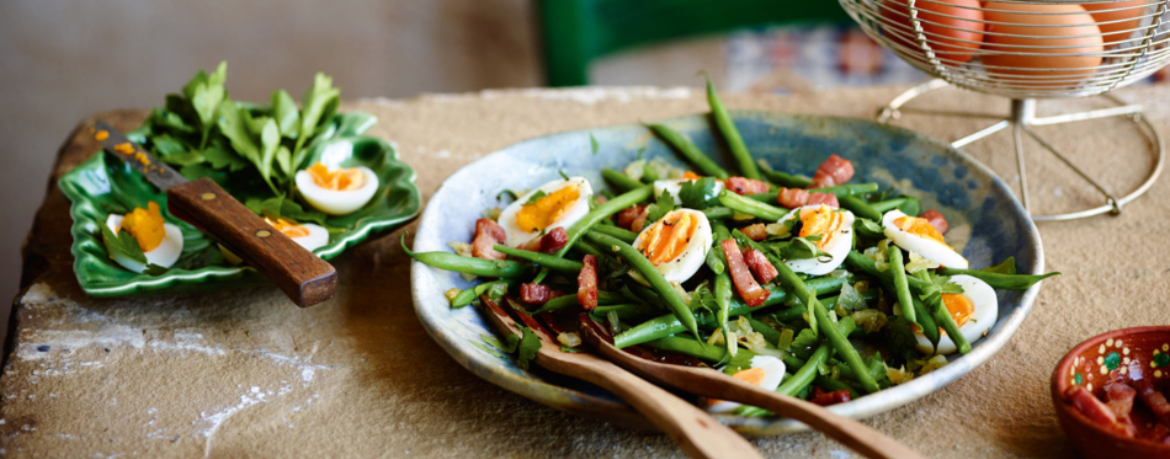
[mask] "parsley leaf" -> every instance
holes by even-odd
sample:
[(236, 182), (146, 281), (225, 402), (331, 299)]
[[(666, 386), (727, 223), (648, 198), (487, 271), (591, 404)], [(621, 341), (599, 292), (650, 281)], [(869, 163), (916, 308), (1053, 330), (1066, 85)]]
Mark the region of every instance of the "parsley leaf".
[(721, 205), (718, 197), (719, 193), (716, 180), (712, 177), (704, 177), (698, 180), (687, 181), (682, 184), (679, 193), (679, 197), (682, 203), (683, 207), (700, 210)]
[(998, 265), (993, 267), (981, 269), (981, 271), (992, 273), (1013, 275), (1017, 273), (1015, 264), (1014, 257), (1010, 257)]
[(158, 276), (169, 272), (169, 269), (153, 263), (147, 263), (145, 271), (144, 269), (144, 274), (154, 276)]
[(790, 346), (790, 351), (796, 356), (802, 359), (807, 359), (819, 342), (817, 335), (811, 328), (803, 328), (793, 340)]
[(735, 356), (731, 356), (730, 360), (723, 370), (724, 373), (728, 375), (733, 375), (737, 372), (742, 370), (751, 368), (751, 360), (756, 354), (746, 349), (738, 349)]
[(689, 306), (692, 311), (705, 310), (714, 314), (719, 308), (715, 297), (709, 288), (705, 280), (692, 292)]
[(123, 231), (119, 231), (116, 235), (106, 224), (100, 225), (103, 242), (111, 259), (120, 256), (125, 258), (145, 265), (147, 260), (136, 239), (129, 232)]
[(570, 180), (570, 177), (562, 170), (558, 170), (558, 174), (565, 180)]
[(674, 210), (674, 201), (672, 196), (669, 191), (664, 191), (661, 195), (657, 197), (656, 203), (650, 205), (647, 218), (644, 227), (648, 228), (651, 225), (664, 217), (665, 215)]
[(515, 346), (518, 340), (518, 353), (517, 365), (526, 370), (529, 368), (529, 364), (535, 357), (537, 353), (542, 346), (542, 342), (536, 334), (530, 328), (521, 326), (520, 328), (524, 337), (520, 338), (513, 334), (507, 337), (510, 346)]
[(531, 205), (535, 203), (545, 197), (549, 195), (542, 190), (538, 190), (530, 196), (524, 205)]
[(887, 324), (883, 329), (886, 334), (886, 340), (894, 354), (899, 356), (908, 361), (918, 357), (920, 353), (916, 349), (916, 345), (917, 341), (913, 332), (912, 323), (901, 316), (895, 316), (891, 315)]
[(519, 199), (519, 198), (515, 192), (509, 189), (505, 189), (501, 191), (496, 195), (496, 200), (503, 201), (503, 196), (507, 196), (510, 201), (515, 201)]
[(324, 213), (316, 211), (307, 211), (300, 205), (294, 201), (281, 195), (266, 199), (254, 198), (246, 199), (245, 206), (257, 214), (273, 219), (279, 218), (283, 218), (299, 222), (312, 222), (324, 226), (328, 226), (325, 220), (326, 216)]

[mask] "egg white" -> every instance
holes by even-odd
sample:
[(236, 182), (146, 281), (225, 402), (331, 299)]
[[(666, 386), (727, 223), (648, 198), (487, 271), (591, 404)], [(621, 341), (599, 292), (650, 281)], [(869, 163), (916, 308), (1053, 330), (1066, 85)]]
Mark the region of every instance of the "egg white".
[[(312, 251), (329, 243), (329, 234), (327, 229), (318, 225), (310, 223), (299, 223), (298, 225), (307, 229), (309, 233), (307, 236), (290, 238), (295, 242), (307, 250)], [(229, 263), (235, 265), (242, 263), (242, 259), (219, 243), (219, 249)]]
[[(786, 368), (784, 362), (780, 359), (772, 356), (764, 355), (757, 355), (752, 357), (750, 367), (764, 370), (765, 374), (765, 379), (761, 382), (760, 387), (768, 391), (775, 391), (779, 386), (785, 374)], [(714, 413), (725, 413), (733, 411), (743, 404), (731, 401), (721, 401), (708, 407), (708, 411)]]
[[(705, 263), (706, 257), (713, 244), (713, 234), (711, 225), (705, 215), (700, 211), (689, 209), (677, 209), (667, 214), (660, 222), (680, 213), (688, 214), (697, 221), (692, 237), (680, 255), (673, 259), (659, 264), (655, 267), (665, 277), (668, 282), (677, 282), (682, 283), (690, 279)], [(633, 245), (636, 249), (642, 246), (643, 240), (653, 226), (652, 224), (642, 231), (634, 241)]]
[[(814, 258), (806, 259), (789, 260), (784, 263), (795, 272), (816, 275), (825, 275), (836, 269), (842, 264), (852, 248), (854, 215), (849, 210), (837, 210), (842, 216), (842, 224), (837, 233), (821, 250), (831, 256), (831, 260), (824, 262)], [(799, 212), (805, 209), (818, 209), (822, 205), (810, 205), (793, 209), (777, 222), (783, 222), (799, 217)]]
[[(172, 267), (181, 254), (184, 242), (181, 230), (175, 225), (168, 223), (164, 223), (164, 237), (159, 246), (148, 252), (144, 252), (148, 264), (154, 264), (166, 268)], [(138, 273), (145, 272), (146, 265), (119, 255), (115, 254), (113, 260), (128, 270)], [(116, 233), (121, 226), (124, 216), (110, 213), (105, 224)]]
[[(969, 319), (959, 330), (968, 343), (973, 343), (987, 333), (996, 322), (998, 318), (998, 302), (996, 294), (993, 288), (980, 279), (966, 275), (956, 275), (950, 277), (950, 281), (962, 287), (964, 291), (963, 295), (974, 305), (974, 311)], [(950, 354), (957, 351), (957, 347), (951, 338), (940, 334), (937, 353), (942, 354)], [(932, 345), (924, 335), (915, 332), (916, 349), (925, 354), (932, 354)]]
[[(661, 196), (665, 192), (669, 192), (673, 198), (675, 205), (683, 205), (679, 195), (683, 183), (693, 180), (687, 179), (671, 179), (669, 180), (658, 180), (653, 183), (655, 197)], [(715, 189), (716, 193), (721, 192), (724, 188), (724, 183), (720, 181), (715, 181)]]
[(501, 213), (498, 219), (499, 225), (504, 229), (507, 236), (507, 244), (514, 247), (519, 246), (541, 235), (542, 231), (524, 231), (518, 225), (516, 215), (534, 194), (542, 191), (547, 194), (551, 194), (569, 185), (577, 185), (579, 197), (559, 218), (544, 230), (545, 234), (559, 227), (568, 228), (586, 215), (589, 211), (589, 200), (592, 199), (593, 193), (590, 183), (584, 177), (572, 177), (567, 180), (554, 180), (530, 191), (521, 196), (505, 208)]
[(968, 261), (948, 245), (937, 241), (907, 232), (897, 227), (893, 222), (897, 219), (907, 215), (895, 209), (888, 212), (883, 216), (882, 223), (884, 235), (900, 248), (916, 253), (922, 257), (950, 268), (965, 269), (969, 266)]
[(363, 185), (355, 190), (345, 191), (331, 190), (318, 186), (313, 180), (311, 175), (305, 170), (298, 171), (295, 175), (295, 183), (302, 196), (313, 208), (331, 215), (346, 215), (359, 209), (371, 200), (379, 186), (378, 177), (372, 170), (364, 166), (355, 167), (362, 172), (364, 179)]

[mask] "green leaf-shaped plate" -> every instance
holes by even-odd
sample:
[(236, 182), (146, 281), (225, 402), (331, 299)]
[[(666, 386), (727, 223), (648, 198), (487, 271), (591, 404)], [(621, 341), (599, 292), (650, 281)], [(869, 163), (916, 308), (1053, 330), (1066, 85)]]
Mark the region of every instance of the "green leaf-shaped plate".
[[(166, 195), (150, 184), (135, 170), (119, 160), (100, 152), (63, 176), (59, 182), (60, 189), (71, 201), (74, 269), (81, 287), (90, 295), (103, 297), (145, 293), (177, 293), (218, 290), (268, 283), (255, 269), (227, 265), (221, 261), (216, 244), (194, 227), (166, 212)], [(327, 261), (376, 233), (394, 229), (414, 219), (420, 211), (421, 195), (415, 185), (416, 172), (399, 160), (396, 150), (383, 140), (357, 134), (372, 125), (372, 116), (348, 114), (333, 117), (328, 137), (315, 143), (310, 150), (306, 164), (322, 161), (347, 167), (365, 166), (377, 173), (380, 187), (373, 199), (362, 208), (348, 215), (327, 218), (327, 225), (342, 231), (331, 231), (330, 243), (313, 251)], [(145, 207), (148, 201), (159, 202), (165, 220), (180, 227), (184, 235), (184, 250), (179, 262), (166, 273), (155, 276), (128, 271), (109, 258), (99, 232), (109, 213), (122, 213), (135, 207)], [(245, 198), (227, 187), (241, 201)]]

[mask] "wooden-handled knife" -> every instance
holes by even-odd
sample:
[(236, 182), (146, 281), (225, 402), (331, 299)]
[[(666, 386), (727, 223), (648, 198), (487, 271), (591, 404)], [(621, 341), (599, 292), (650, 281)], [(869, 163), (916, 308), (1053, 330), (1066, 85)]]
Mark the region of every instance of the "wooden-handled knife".
[(93, 135), (107, 153), (123, 161), (136, 169), (151, 183), (167, 194), (169, 212), (201, 229), (274, 283), (298, 306), (307, 307), (331, 298), (336, 290), (336, 272), (333, 266), (299, 245), (252, 212), (212, 180), (206, 178), (190, 181), (128, 139), (125, 135), (102, 121), (96, 121)]

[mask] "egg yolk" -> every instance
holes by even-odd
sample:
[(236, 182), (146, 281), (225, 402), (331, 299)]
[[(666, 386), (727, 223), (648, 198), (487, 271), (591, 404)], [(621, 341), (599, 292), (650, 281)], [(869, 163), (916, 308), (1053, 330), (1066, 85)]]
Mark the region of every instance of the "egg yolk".
[(577, 185), (566, 186), (531, 203), (523, 205), (516, 215), (517, 225), (522, 231), (531, 232), (544, 230), (560, 219), (579, 198), (580, 194)]
[(294, 239), (308, 236), (310, 234), (309, 230), (305, 226), (299, 225), (292, 221), (282, 218), (277, 218), (275, 221), (266, 217), (263, 219), (274, 228), (286, 236)]
[[(733, 376), (734, 378), (757, 386), (761, 385), (766, 377), (766, 373), (763, 369), (755, 368), (750, 368), (738, 371)], [(707, 406), (713, 406), (724, 401), (719, 399), (709, 398), (707, 400)]]
[(682, 175), (681, 179), (684, 180), (698, 180), (702, 178), (702, 177), (691, 171), (687, 171)]
[(974, 313), (974, 306), (966, 296), (961, 294), (947, 294), (945, 293), (941, 295), (942, 301), (958, 327), (962, 327)]
[(678, 258), (686, 248), (698, 226), (698, 220), (689, 213), (676, 211), (668, 214), (645, 231), (638, 248), (648, 259), (655, 266)]
[(362, 187), (366, 181), (363, 173), (360, 169), (354, 168), (345, 169), (341, 168), (335, 170), (331, 170), (322, 163), (318, 162), (306, 170), (314, 182), (318, 186), (327, 190), (340, 191), (353, 191)]
[(896, 227), (908, 233), (933, 240), (945, 244), (946, 242), (941, 234), (927, 219), (909, 216), (904, 216), (894, 220), (893, 223)]
[(801, 211), (800, 218), (802, 223), (802, 227), (798, 237), (805, 237), (817, 235), (822, 235), (821, 239), (815, 242), (818, 248), (823, 249), (838, 233), (844, 221), (844, 217), (841, 213), (834, 211), (830, 208), (823, 205), (816, 209), (806, 209)]
[(133, 211), (125, 215), (119, 228), (128, 232), (136, 239), (143, 253), (152, 251), (160, 245), (165, 237), (164, 221), (157, 203), (152, 201), (146, 209), (136, 207)]

